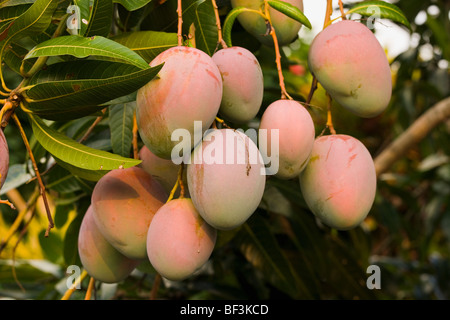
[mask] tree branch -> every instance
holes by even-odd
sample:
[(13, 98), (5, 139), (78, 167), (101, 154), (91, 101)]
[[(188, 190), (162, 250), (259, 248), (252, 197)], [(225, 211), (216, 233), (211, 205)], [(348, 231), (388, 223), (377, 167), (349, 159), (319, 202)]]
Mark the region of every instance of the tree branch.
[(374, 160), (376, 172), (378, 177), (385, 172), (412, 147), (424, 139), (431, 130), (441, 123), (450, 118), (450, 97), (447, 97), (434, 105), (422, 115), (404, 132), (382, 151)]

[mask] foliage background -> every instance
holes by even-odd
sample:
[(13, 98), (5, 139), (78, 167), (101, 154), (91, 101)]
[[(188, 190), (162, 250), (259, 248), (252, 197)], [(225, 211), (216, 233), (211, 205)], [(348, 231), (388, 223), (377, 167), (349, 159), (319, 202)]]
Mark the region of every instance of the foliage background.
[[(233, 232), (220, 232), (217, 245), (209, 262), (198, 274), (182, 282), (162, 281), (157, 298), (169, 299), (448, 299), (450, 295), (450, 165), (449, 157), (450, 125), (448, 120), (436, 128), (419, 144), (410, 150), (385, 173), (379, 176), (376, 200), (368, 217), (360, 227), (346, 232), (338, 232), (320, 224), (306, 207), (297, 180), (285, 181), (269, 178), (263, 202), (247, 224)], [(413, 36), (418, 44), (391, 60), (394, 83), (393, 97), (387, 111), (373, 119), (358, 119), (337, 105), (333, 105), (333, 122), (338, 133), (349, 134), (361, 140), (375, 157), (393, 140), (406, 130), (419, 116), (439, 101), (449, 96), (450, 26), (448, 1), (401, 0), (396, 2), (411, 23)], [(77, 230), (89, 202), (93, 183), (75, 179), (58, 165), (45, 179), (50, 196), (55, 225), (48, 238), (44, 237), (47, 221), (42, 203), (38, 201), (36, 209), (26, 214), (34, 217), (21, 241), (16, 234), (0, 254), (0, 297), (18, 299), (60, 299), (66, 289), (66, 267), (72, 264), (80, 265), (76, 249)], [(176, 32), (174, 1), (168, 1), (159, 7), (155, 0), (138, 10), (128, 11), (118, 3), (109, 36), (125, 31), (150, 30)], [(5, 130), (10, 150), (10, 162), (12, 169), (7, 178), (18, 186), (11, 191), (4, 188), (1, 193), (15, 196), (16, 204), (29, 199), (35, 190), (35, 182), (26, 183), (32, 175), (26, 150), (15, 126), (12, 122)], [(307, 64), (308, 44), (299, 39), (292, 44), (281, 61), (288, 91), (296, 99), (304, 102), (310, 88), (311, 80)], [(122, 283), (111, 285), (96, 283), (96, 299), (148, 299), (156, 276), (148, 266), (143, 265)], [(233, 44), (246, 47), (254, 52), (263, 67), (266, 89), (260, 116), (267, 105), (280, 97), (273, 49), (261, 46), (236, 23), (233, 29)], [(110, 122), (112, 114), (107, 114), (84, 144), (103, 150), (113, 150)], [(309, 109), (315, 121), (318, 135), (324, 128), (326, 119), (324, 90), (319, 87)], [(42, 173), (49, 164), (48, 154), (32, 137), (31, 128), (26, 117), (18, 113), (31, 142)], [(77, 138), (96, 118), (94, 114), (68, 123), (66, 134)], [(2, 204), (0, 218), (0, 240), (6, 235), (18, 214)], [(367, 290), (367, 266), (375, 264), (381, 268), (381, 290)], [(14, 72), (5, 67), (6, 82), (12, 87), (20, 81)], [(71, 299), (83, 299), (88, 280), (74, 294)], [(219, 3), (222, 21), (229, 8), (227, 0)], [(415, 19), (420, 12), (425, 12), (427, 18), (424, 24), (416, 24)], [(305, 67), (305, 73), (293, 73), (292, 64)], [(427, 13), (430, 6), (435, 6), (440, 10), (438, 15)], [(432, 51), (431, 59), (424, 59), (423, 50)]]

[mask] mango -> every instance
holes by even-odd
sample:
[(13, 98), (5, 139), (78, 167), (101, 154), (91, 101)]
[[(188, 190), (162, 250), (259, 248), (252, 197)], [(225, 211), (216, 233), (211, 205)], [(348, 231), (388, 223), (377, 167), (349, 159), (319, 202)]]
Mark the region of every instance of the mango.
[(174, 281), (180, 281), (185, 279), (190, 276), (207, 262), (214, 248), (217, 235), (217, 231), (206, 223), (201, 217), (195, 208), (190, 198), (173, 199), (161, 207), (157, 212), (148, 230), (147, 241), (147, 252), (149, 261), (158, 273), (165, 278)]
[(0, 129), (0, 188), (2, 187), (6, 179), (8, 173), (9, 165), (9, 151), (8, 146), (5, 135), (4, 136), (3, 130)]
[(385, 53), (379, 42), (371, 31), (361, 23), (349, 20), (345, 20), (330, 25), (318, 34), (311, 44), (308, 56), (308, 63), (311, 71), (320, 83), (331, 96), (335, 100), (342, 106), (360, 117), (371, 118), (381, 114), (387, 107), (390, 101), (392, 92), (392, 84), (390, 66)]
[[(270, 150), (278, 150), (278, 170), (274, 175), (281, 179), (291, 179), (298, 176), (307, 165), (315, 140), (315, 130), (314, 123), (308, 111), (299, 102), (292, 100), (277, 100), (269, 105), (262, 115), (260, 126), (260, 148), (262, 155), (272, 156)], [(272, 130), (278, 130), (278, 140), (272, 141)], [(263, 137), (261, 134), (263, 129), (266, 133)], [(271, 145), (278, 144), (278, 148)]]
[(244, 133), (230, 129), (219, 129), (209, 131), (205, 136), (202, 143), (195, 148), (191, 158), (191, 162), (187, 166), (187, 178), (189, 191), (194, 205), (205, 221), (216, 229), (229, 230), (237, 227), (244, 223), (254, 212), (262, 199), (266, 180), (263, 159), (255, 143)]
[[(192, 149), (201, 139), (201, 134), (194, 135), (194, 121), (201, 121), (203, 131), (210, 127), (216, 116), (220, 107), (223, 89), (221, 75), (218, 68), (210, 56), (197, 48), (176, 46), (166, 50), (149, 63), (151, 67), (165, 63), (157, 77), (138, 90), (136, 113), (139, 132), (143, 142), (156, 156), (166, 159), (171, 159), (171, 153), (174, 146), (181, 143)], [(172, 132), (178, 129), (186, 129), (194, 139), (183, 141), (172, 141)], [(198, 141), (194, 140), (198, 136)]]
[(120, 252), (124, 255), (132, 259), (142, 259), (146, 258), (146, 239), (148, 228), (156, 211), (164, 204), (167, 199), (167, 194), (161, 185), (149, 174), (139, 167), (132, 167), (125, 169), (116, 169), (109, 172), (100, 179), (95, 186), (92, 195), (92, 205), (94, 209), (94, 219), (100, 231), (107, 240)]
[[(269, 12), (273, 27), (274, 27), (278, 42), (280, 46), (287, 45), (294, 41), (298, 36), (302, 24), (280, 12), (270, 7)], [(273, 46), (273, 40), (271, 35), (267, 34), (267, 28), (264, 19), (259, 14), (251, 12), (243, 12), (238, 15), (237, 19), (245, 30), (259, 40), (263, 45)], [(232, 8), (240, 7), (244, 7), (255, 10), (260, 10), (261, 7), (264, 13), (264, 0), (231, 0)], [(291, 4), (303, 11), (303, 0), (286, 0), (284, 1)]]
[(367, 216), (374, 202), (377, 182), (375, 169), (372, 157), (366, 147), (357, 139), (347, 135), (338, 134), (320, 137), (315, 140), (309, 163), (299, 177), (301, 191), (308, 206), (318, 219), (330, 227), (340, 230), (347, 230), (357, 227)]
[(80, 227), (78, 239), (78, 251), (83, 266), (90, 276), (99, 281), (107, 283), (116, 283), (125, 279), (136, 268), (140, 261), (127, 258), (118, 251), (103, 237), (96, 224), (93, 217), (93, 208), (91, 204), (84, 216)]
[(263, 75), (259, 62), (252, 52), (242, 47), (229, 47), (218, 51), (211, 57), (219, 69), (222, 76), (223, 86), (223, 94), (219, 113), (224, 120), (231, 121), (237, 123), (245, 123), (253, 119), (257, 114), (261, 106), (264, 88)]
[(154, 154), (144, 145), (139, 152), (139, 157), (142, 161), (139, 166), (154, 177), (157, 181), (161, 183), (167, 193), (170, 193), (176, 182), (178, 177), (179, 166), (175, 164), (170, 160), (158, 157)]

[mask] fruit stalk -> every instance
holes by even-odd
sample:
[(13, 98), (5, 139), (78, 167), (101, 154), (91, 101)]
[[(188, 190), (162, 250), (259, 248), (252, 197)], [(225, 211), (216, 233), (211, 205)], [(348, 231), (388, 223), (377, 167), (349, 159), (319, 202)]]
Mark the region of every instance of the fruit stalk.
[(264, 6), (265, 14), (267, 21), (265, 22), (269, 24), (270, 32), (270, 34), (273, 40), (276, 59), (275, 58), (279, 79), (279, 85), (281, 89), (281, 99), (285, 99), (294, 100), (289, 95), (286, 90), (284, 81), (284, 77), (282, 73), (281, 60), (280, 50), (278, 42), (278, 39), (275, 32), (275, 29), (272, 23), (270, 18), (269, 5), (267, 1), (264, 1)]
[(180, 0), (178, 0), (177, 12), (178, 16), (178, 25), (177, 34), (178, 42), (178, 46), (182, 46), (183, 41), (182, 34), (182, 26), (183, 22), (182, 17), (182, 1)]
[(219, 13), (217, 4), (215, 0), (212, 0), (215, 16), (217, 29), (218, 35), (218, 46), (221, 45), (223, 49), (224, 48), (227, 48), (227, 46), (224, 40), (223, 41), (222, 31)]
[(339, 0), (339, 6), (341, 14), (341, 16), (342, 20), (346, 20), (346, 16), (345, 14), (342, 0)]

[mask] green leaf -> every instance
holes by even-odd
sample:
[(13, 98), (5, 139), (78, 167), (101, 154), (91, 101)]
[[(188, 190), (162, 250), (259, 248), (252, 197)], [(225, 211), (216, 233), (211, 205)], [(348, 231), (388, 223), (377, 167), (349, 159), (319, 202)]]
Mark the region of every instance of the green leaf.
[(138, 9), (146, 5), (152, 1), (150, 0), (114, 0), (114, 3), (118, 3), (125, 7), (128, 11), (133, 11)]
[(154, 78), (161, 69), (162, 65), (144, 70), (140, 70), (133, 66), (119, 63), (102, 61), (88, 60), (84, 61), (63, 62), (50, 65), (47, 69), (39, 71), (30, 81), (31, 88), (26, 91), (27, 97), (32, 100), (27, 107), (31, 112), (44, 118), (54, 120), (65, 120), (77, 118), (91, 114), (102, 109), (101, 104), (134, 92)]
[(294, 297), (300, 293), (305, 296), (309, 295), (308, 290), (304, 285), (302, 281), (293, 268), (291, 264), (282, 251), (275, 237), (272, 233), (269, 227), (263, 218), (257, 215), (257, 211), (243, 226), (241, 231), (238, 236), (238, 243), (240, 243), (240, 249), (249, 262), (262, 271), (269, 281), (276, 287)]
[(271, 1), (267, 1), (267, 2), (270, 6), (276, 10), (297, 21), (301, 23), (305, 26), (310, 29), (312, 28), (310, 21), (308, 19), (301, 10), (297, 7), (289, 3), (282, 1), (277, 0), (273, 0)]
[(91, 10), (91, 14), (88, 23), (84, 36), (102, 36), (107, 37), (109, 34), (113, 19), (113, 9), (114, 9), (112, 0), (95, 0)]
[(21, 15), (30, 8), (31, 4), (26, 4), (24, 5), (20, 5), (2, 8), (0, 11), (0, 34), (9, 26), (12, 21), (13, 21)]
[(56, 8), (58, 1), (56, 0), (36, 0), (25, 12), (8, 24), (8, 25), (0, 34), (0, 60), (2, 59), (9, 44), (13, 41), (45, 31), (51, 22), (52, 15)]
[(28, 172), (25, 164), (13, 164), (9, 167), (8, 172), (8, 174), (6, 180), (4, 184), (0, 190), (0, 195), (6, 194), (9, 191), (13, 189), (17, 188), (22, 185), (29, 181), (32, 177)]
[(54, 156), (53, 156), (58, 164), (60, 166), (69, 172), (77, 181), (79, 185), (81, 184), (80, 179), (84, 179), (84, 180), (96, 182), (97, 181), (107, 173), (109, 171), (101, 170), (90, 170), (77, 167), (67, 163), (58, 158)]
[[(117, 12), (118, 18), (116, 23), (120, 24), (122, 32), (135, 31), (139, 30), (139, 27), (142, 22), (148, 15), (151, 11), (154, 5), (150, 5), (145, 7), (143, 7), (134, 11), (129, 11), (125, 9), (122, 5), (117, 5)], [(154, 29), (157, 30), (159, 29)]]
[(365, 16), (377, 18), (382, 19), (388, 19), (394, 22), (399, 23), (405, 26), (411, 31), (411, 25), (402, 11), (399, 7), (393, 4), (382, 1), (365, 1), (360, 3), (354, 4), (351, 8), (346, 14), (350, 14), (355, 13)]
[(45, 230), (42, 230), (38, 236), (39, 243), (45, 258), (46, 259), (54, 263), (61, 263), (63, 250), (62, 251), (63, 242), (60, 235), (52, 233), (49, 237), (45, 237)]
[(77, 19), (74, 21), (76, 27), (79, 27), (79, 31), (78, 29), (77, 32), (70, 32), (71, 34), (84, 36), (88, 27), (88, 21), (90, 21), (91, 13), (90, 7), (91, 1), (92, 0), (74, 0), (74, 4), (78, 9), (77, 11), (73, 10), (73, 15), (68, 18), (69, 24), (72, 20), (73, 19)]
[(115, 169), (132, 167), (140, 163), (140, 160), (126, 158), (104, 151), (94, 149), (81, 144), (69, 138), (63, 134), (47, 126), (39, 117), (29, 114), (34, 135), (38, 141), (48, 152), (64, 162), (76, 167), (89, 170), (96, 170), (109, 171)]
[(78, 202), (76, 210), (77, 214), (75, 218), (71, 222), (65, 234), (63, 246), (63, 253), (64, 261), (66, 265), (76, 265), (81, 266), (81, 262), (78, 251), (78, 240), (79, 230), (85, 214), (89, 207), (90, 203), (90, 197), (85, 197)]
[(26, 59), (47, 56), (72, 55), (78, 58), (85, 58), (89, 56), (94, 56), (100, 58), (105, 58), (109, 60), (130, 64), (140, 68), (145, 69), (149, 67), (147, 63), (139, 55), (128, 48), (112, 40), (99, 36), (88, 37), (88, 38), (75, 35), (71, 35), (54, 38), (39, 44), (29, 51), (25, 58)]
[(48, 177), (46, 181), (46, 188), (50, 190), (50, 189), (55, 191), (61, 194), (71, 193), (80, 190), (80, 187), (77, 180), (73, 176), (72, 174), (60, 166), (56, 166), (48, 173)]
[[(20, 69), (23, 59), (28, 52), (29, 51), (25, 48), (15, 43), (11, 43), (3, 58), (3, 61), (15, 72), (20, 75), (21, 74)], [(27, 60), (25, 61), (24, 62), (24, 71), (27, 72), (29, 71), (33, 64), (33, 60)]]
[(214, 8), (211, 1), (199, 0), (193, 0), (191, 1), (184, 1), (183, 4), (186, 3), (187, 7), (183, 8), (183, 22), (188, 28), (193, 22), (195, 27), (195, 37), (196, 47), (211, 56), (213, 55), (218, 43), (218, 33), (216, 21), (215, 19)]
[(238, 15), (243, 12), (253, 12), (253, 13), (262, 15), (263, 14), (259, 11), (255, 10), (244, 7), (236, 7), (230, 11), (227, 16), (224, 22), (222, 30), (223, 34), (223, 39), (229, 48), (230, 47), (232, 46), (232, 41), (231, 36), (233, 25)]
[(0, 4), (0, 9), (4, 9), (3, 8), (15, 6), (27, 4), (32, 4), (36, 1), (34, 0), (5, 0), (7, 1), (2, 1)]
[(129, 156), (132, 144), (133, 132), (132, 133), (133, 125), (133, 119), (134, 113), (136, 106), (136, 102), (132, 102), (123, 104), (113, 105), (109, 107), (109, 115), (110, 119), (109, 124), (110, 125), (111, 137), (112, 149), (114, 153), (127, 157)]
[(124, 33), (117, 36), (110, 38), (113, 40), (127, 47), (141, 56), (148, 63), (154, 59), (157, 55), (166, 50), (172, 47), (177, 45), (177, 33), (171, 33), (152, 31), (137, 31), (135, 32)]

